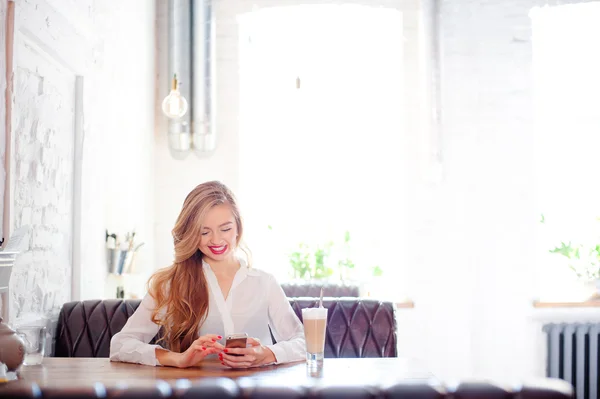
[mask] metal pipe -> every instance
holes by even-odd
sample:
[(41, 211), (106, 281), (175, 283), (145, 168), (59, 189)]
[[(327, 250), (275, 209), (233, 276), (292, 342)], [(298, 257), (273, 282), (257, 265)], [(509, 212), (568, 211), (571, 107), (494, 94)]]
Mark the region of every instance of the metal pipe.
[(192, 63), (193, 67), (192, 71), (193, 83), (191, 103), (193, 146), (195, 153), (200, 156), (210, 155), (216, 149), (216, 139), (215, 108), (214, 65), (215, 61), (214, 52), (215, 34), (212, 10), (212, 0), (192, 0)]
[[(180, 84), (179, 88), (181, 95), (190, 102), (192, 91), (191, 46), (191, 26), (192, 20), (191, 16), (192, 0), (169, 0), (168, 11), (168, 74), (169, 82), (171, 82), (175, 73)], [(175, 159), (182, 159), (186, 157), (190, 151), (191, 147), (191, 113), (189, 110), (181, 119), (169, 119), (168, 126), (168, 140), (170, 152)]]

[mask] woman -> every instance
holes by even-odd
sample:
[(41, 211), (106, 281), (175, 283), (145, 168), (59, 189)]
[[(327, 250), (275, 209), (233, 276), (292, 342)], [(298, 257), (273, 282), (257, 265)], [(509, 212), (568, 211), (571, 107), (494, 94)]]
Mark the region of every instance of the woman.
[[(185, 368), (196, 365), (211, 354), (217, 354), (223, 365), (234, 368), (256, 367), (270, 364), (304, 360), (306, 351), (303, 328), (279, 285), (272, 275), (249, 267), (245, 261), (234, 256), (242, 240), (243, 226), (235, 199), (231, 191), (223, 184), (214, 181), (200, 184), (188, 195), (172, 232), (174, 238), (175, 258), (173, 265), (156, 272), (150, 279), (148, 293), (136, 311), (128, 320), (121, 332), (114, 335), (111, 341), (110, 360), (144, 364), (170, 366)], [(225, 335), (246, 332), (249, 336), (247, 348), (225, 348), (223, 344)], [(162, 326), (164, 334), (161, 341), (168, 350), (159, 345), (148, 344)], [(277, 342), (272, 345), (269, 325)]]

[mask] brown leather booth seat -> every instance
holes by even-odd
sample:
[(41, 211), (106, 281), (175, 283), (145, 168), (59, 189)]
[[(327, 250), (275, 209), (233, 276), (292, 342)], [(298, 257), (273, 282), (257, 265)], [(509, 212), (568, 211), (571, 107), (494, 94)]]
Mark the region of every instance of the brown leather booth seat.
[(251, 382), (242, 378), (236, 380), (224, 378), (207, 378), (198, 381), (180, 380), (173, 386), (163, 381), (154, 381), (143, 387), (131, 387), (124, 385), (117, 387), (105, 387), (99, 383), (85, 388), (51, 387), (40, 389), (36, 384), (23, 381), (0, 386), (0, 398), (24, 399), (29, 398), (63, 398), (94, 399), (98, 398), (117, 399), (149, 399), (170, 398), (177, 399), (200, 398), (307, 398), (344, 399), (360, 398), (371, 399), (395, 398), (410, 399), (564, 399), (573, 398), (573, 388), (565, 381), (553, 379), (542, 379), (533, 383), (512, 387), (505, 387), (486, 382), (465, 382), (455, 387), (448, 387), (436, 382), (426, 383), (403, 382), (387, 386), (330, 386), (317, 383), (309, 386), (294, 387), (276, 381), (262, 382)]
[[(370, 299), (352, 298), (324, 298), (324, 307), (328, 308), (328, 323), (325, 352), (325, 357), (397, 357), (396, 324), (393, 303)], [(140, 304), (141, 300), (89, 300), (87, 301), (65, 303), (60, 311), (55, 340), (54, 357), (109, 357), (110, 341), (113, 335), (121, 330), (130, 316)], [(301, 308), (319, 306), (316, 298), (289, 298), (289, 302), (301, 320)]]
[(323, 288), (324, 296), (329, 297), (359, 297), (359, 287), (355, 285), (339, 283), (335, 283), (301, 282), (292, 282), (280, 284), (287, 297), (319, 297), (321, 288)]
[[(81, 398), (119, 398), (123, 399), (152, 398), (184, 399), (201, 397), (214, 398), (360, 398), (377, 399), (392, 398), (415, 399), (560, 399), (573, 398), (573, 389), (567, 382), (555, 379), (541, 379), (533, 383), (516, 386), (502, 386), (487, 382), (473, 382), (465, 381), (458, 385), (444, 385), (434, 379), (427, 383), (423, 382), (407, 381), (390, 385), (360, 386), (352, 382), (334, 385), (323, 384), (319, 379), (307, 380), (306, 385), (293, 385), (284, 379), (216, 378), (206, 378), (199, 380), (178, 380), (172, 385), (164, 381), (149, 381), (143, 387), (127, 385), (127, 376), (123, 376), (123, 385), (107, 387), (99, 383), (83, 387), (50, 386), (41, 388), (34, 383), (23, 380), (0, 385), (0, 398)], [(396, 325), (394, 321), (394, 309), (391, 303), (355, 298), (327, 298), (323, 304), (329, 309), (328, 318), (329, 325), (326, 352), (329, 357), (384, 356), (396, 356)], [(108, 357), (111, 336), (121, 330), (126, 321), (140, 304), (139, 300), (97, 300), (65, 303), (60, 313), (56, 336), (55, 357)], [(318, 305), (316, 298), (292, 298), (289, 303), (298, 315), (301, 308)]]

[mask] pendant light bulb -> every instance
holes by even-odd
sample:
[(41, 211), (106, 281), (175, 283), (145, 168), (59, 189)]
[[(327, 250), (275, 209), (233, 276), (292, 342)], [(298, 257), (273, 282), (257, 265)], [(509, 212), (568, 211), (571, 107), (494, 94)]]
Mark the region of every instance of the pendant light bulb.
[(180, 118), (184, 116), (188, 109), (188, 105), (187, 101), (181, 94), (178, 89), (178, 82), (175, 74), (172, 83), (172, 88), (170, 92), (165, 98), (162, 103), (162, 110), (165, 115), (169, 118), (176, 119)]

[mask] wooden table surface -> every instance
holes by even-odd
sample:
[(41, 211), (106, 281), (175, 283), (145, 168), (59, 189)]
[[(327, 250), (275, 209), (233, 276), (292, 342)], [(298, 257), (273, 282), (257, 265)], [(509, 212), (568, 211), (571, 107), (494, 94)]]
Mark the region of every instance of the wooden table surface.
[(216, 361), (205, 361), (201, 367), (182, 369), (167, 367), (155, 367), (115, 362), (111, 362), (106, 358), (44, 358), (43, 364), (36, 366), (22, 366), (19, 372), (20, 381), (13, 381), (6, 385), (35, 382), (41, 387), (62, 387), (89, 386), (98, 382), (108, 388), (118, 386), (125, 381), (128, 386), (145, 386), (160, 379), (174, 385), (178, 379), (196, 380), (209, 377), (225, 377), (235, 379), (245, 378), (261, 383), (275, 382), (279, 384), (290, 384), (296, 386), (309, 386), (317, 384), (336, 385), (378, 385), (402, 381), (419, 382), (427, 382), (434, 378), (432, 374), (416, 361), (404, 358), (325, 359), (322, 371), (319, 375), (309, 372), (305, 362), (300, 362), (241, 370), (235, 370), (227, 368)]

